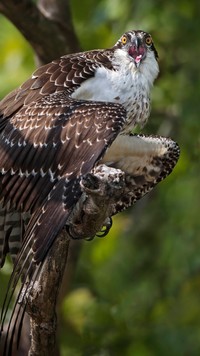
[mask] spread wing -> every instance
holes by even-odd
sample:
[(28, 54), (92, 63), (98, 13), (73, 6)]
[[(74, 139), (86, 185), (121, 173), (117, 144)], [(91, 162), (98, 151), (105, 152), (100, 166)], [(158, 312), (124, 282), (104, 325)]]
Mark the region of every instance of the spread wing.
[[(39, 269), (54, 240), (65, 224), (72, 208), (82, 194), (79, 183), (81, 176), (89, 172), (103, 155), (121, 130), (125, 121), (126, 113), (122, 106), (117, 104), (98, 102), (75, 101), (64, 92), (58, 92), (43, 97), (38, 101), (22, 107), (7, 123), (1, 135), (0, 146), (0, 199), (14, 207), (23, 211), (31, 211), (32, 215), (26, 231), (22, 246), (11, 277), (9, 293), (5, 305), (5, 313), (18, 280), (24, 274), (24, 270), (28, 271), (30, 280), (35, 272)], [(2, 314), (3, 322), (6, 314)]]

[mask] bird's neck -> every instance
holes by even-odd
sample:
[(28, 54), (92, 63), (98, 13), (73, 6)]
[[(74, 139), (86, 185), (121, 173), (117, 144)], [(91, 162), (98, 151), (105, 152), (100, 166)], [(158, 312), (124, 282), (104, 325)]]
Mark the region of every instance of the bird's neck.
[(148, 53), (144, 61), (143, 60), (137, 68), (133, 60), (132, 61), (127, 53), (119, 49), (114, 53), (113, 62), (113, 68), (120, 72), (123, 77), (131, 76), (131, 79), (137, 91), (139, 86), (145, 90), (148, 95), (155, 79), (158, 75), (159, 71), (158, 63), (153, 53)]

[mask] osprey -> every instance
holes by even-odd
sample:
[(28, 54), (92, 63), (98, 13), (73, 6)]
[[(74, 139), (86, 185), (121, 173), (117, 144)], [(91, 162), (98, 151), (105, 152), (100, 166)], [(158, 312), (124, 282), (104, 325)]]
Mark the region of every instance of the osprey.
[[(68, 220), (69, 216), (82, 194), (80, 183), (81, 178), (93, 169), (100, 162), (120, 169), (131, 176), (136, 170), (140, 176), (147, 169), (155, 155), (162, 155), (170, 153), (170, 164), (165, 167), (162, 178), (170, 173), (177, 161), (179, 153), (178, 145), (170, 139), (166, 139), (131, 135), (131, 131), (138, 123), (142, 128), (150, 115), (150, 90), (159, 71), (156, 51), (151, 35), (143, 31), (129, 31), (124, 34), (112, 48), (66, 55), (39, 68), (33, 74), (21, 87), (8, 94), (0, 103), (0, 198), (2, 206), (0, 217), (0, 262), (3, 266), (6, 253), (11, 250), (14, 260), (20, 248), (20, 257), (17, 261), (20, 267), (14, 269), (12, 279), (14, 286), (23, 272), (23, 267), (28, 264), (29, 271), (42, 264), (55, 239)], [(18, 223), (21, 212), (30, 214), (30, 220), (23, 235), (22, 246), (17, 239), (22, 225)], [(124, 209), (147, 192), (146, 188), (136, 197), (132, 196), (118, 203), (115, 213)], [(156, 184), (151, 176), (149, 188)], [(139, 169), (144, 158), (143, 171)], [(134, 152), (138, 159), (132, 157)], [(26, 263), (22, 262), (26, 257)]]

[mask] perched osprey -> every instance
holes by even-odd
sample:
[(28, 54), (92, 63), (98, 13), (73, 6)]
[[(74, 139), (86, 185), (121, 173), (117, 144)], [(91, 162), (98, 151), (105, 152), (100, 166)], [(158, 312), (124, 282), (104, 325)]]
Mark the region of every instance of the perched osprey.
[[(130, 134), (132, 129), (138, 124), (142, 127), (146, 122), (150, 113), (150, 90), (159, 71), (157, 60), (158, 56), (151, 35), (143, 31), (129, 31), (124, 34), (111, 49), (95, 50), (62, 56), (61, 58), (41, 67), (34, 72), (31, 78), (4, 98), (0, 103), (0, 198), (2, 205), (2, 212), (0, 216), (0, 262), (2, 266), (9, 247), (15, 256), (20, 246), (20, 255), (23, 261), (29, 245), (28, 255), (31, 256), (29, 270), (33, 270), (35, 266), (41, 265), (54, 241), (67, 222), (71, 212), (82, 194), (80, 183), (81, 178), (97, 166), (99, 162), (118, 168), (130, 175), (151, 172), (151, 164), (153, 157), (170, 153), (170, 157), (163, 169), (160, 179), (169, 174), (178, 160), (179, 150), (177, 144), (170, 139), (136, 136)], [(15, 238), (19, 235), (20, 226), (17, 221), (21, 212), (30, 214), (30, 220), (24, 235), (21, 247)], [(126, 208), (147, 191), (146, 186), (137, 197), (131, 196), (118, 203), (115, 213)], [(152, 187), (154, 182), (153, 173), (148, 187)], [(14, 273), (22, 274), (23, 268), (19, 267)]]

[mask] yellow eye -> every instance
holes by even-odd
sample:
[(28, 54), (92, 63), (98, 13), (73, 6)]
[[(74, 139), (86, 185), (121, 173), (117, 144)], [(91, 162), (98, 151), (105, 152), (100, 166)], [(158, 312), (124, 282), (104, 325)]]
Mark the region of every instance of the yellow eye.
[(152, 43), (152, 38), (153, 37), (150, 36), (146, 37), (145, 41), (147, 45), (151, 45)]
[(124, 35), (121, 39), (122, 44), (124, 44), (124, 46), (127, 42), (127, 37), (125, 36)]

